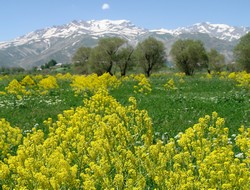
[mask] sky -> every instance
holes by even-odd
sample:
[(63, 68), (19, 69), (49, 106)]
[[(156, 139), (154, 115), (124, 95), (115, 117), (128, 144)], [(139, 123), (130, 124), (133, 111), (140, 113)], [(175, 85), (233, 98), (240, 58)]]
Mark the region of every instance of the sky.
[(100, 20), (104, 19), (117, 20), (128, 20), (139, 27), (150, 29), (158, 29), (162, 28), (169, 29), (175, 29), (179, 27), (191, 26), (196, 23), (207, 22), (215, 24), (227, 24), (233, 26), (250, 26), (250, 14), (249, 10), (250, 4), (250, 0), (0, 0), (0, 42), (8, 41), (36, 30), (48, 27), (66, 24), (74, 20), (82, 20), (86, 21), (91, 20)]

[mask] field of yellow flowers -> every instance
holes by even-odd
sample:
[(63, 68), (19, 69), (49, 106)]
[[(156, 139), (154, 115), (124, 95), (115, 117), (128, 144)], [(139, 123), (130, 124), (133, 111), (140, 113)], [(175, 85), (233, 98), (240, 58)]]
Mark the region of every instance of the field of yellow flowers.
[(223, 72), (210, 75), (202, 74), (187, 78), (183, 73), (155, 74), (148, 78), (143, 75), (132, 75), (122, 78), (106, 74), (99, 76), (94, 74), (86, 76), (66, 74), (48, 75), (0, 76), (0, 189), (130, 189), (250, 189), (250, 75), (244, 72), (236, 73), (229, 73)]

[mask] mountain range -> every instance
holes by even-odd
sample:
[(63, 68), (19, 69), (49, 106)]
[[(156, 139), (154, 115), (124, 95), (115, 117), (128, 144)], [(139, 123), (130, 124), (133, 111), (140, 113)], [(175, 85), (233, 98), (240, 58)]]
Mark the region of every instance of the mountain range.
[(90, 21), (73, 21), (67, 24), (58, 26), (54, 26), (47, 28), (34, 31), (10, 41), (4, 42), (0, 42), (0, 66), (9, 67), (22, 67), (26, 69), (41, 65), (53, 59), (61, 63), (70, 63), (71, 58), (78, 48), (84, 46), (94, 47), (98, 43), (98, 39), (104, 37), (118, 36), (127, 39), (130, 43), (135, 45), (140, 41), (150, 36), (152, 36), (162, 41), (165, 45), (168, 52), (169, 52), (173, 43), (178, 39), (186, 39), (188, 38), (202, 41), (207, 49), (215, 48), (226, 56), (227, 60), (232, 60), (232, 51), (234, 47), (238, 42), (241, 37), (250, 31), (250, 27), (235, 27), (224, 24), (212, 24), (208, 22), (198, 23), (191, 26), (178, 28), (173, 30), (162, 29), (150, 30), (138, 27), (129, 21), (125, 20), (92, 20)]

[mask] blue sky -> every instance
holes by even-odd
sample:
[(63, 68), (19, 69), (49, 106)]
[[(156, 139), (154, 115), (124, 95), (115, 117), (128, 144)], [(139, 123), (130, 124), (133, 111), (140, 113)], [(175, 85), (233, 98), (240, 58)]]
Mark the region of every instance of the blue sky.
[(152, 29), (166, 28), (167, 29), (174, 29), (178, 27), (189, 26), (201, 22), (209, 22), (217, 24), (226, 24), (234, 26), (250, 26), (250, 15), (249, 10), (250, 4), (250, 0), (2, 0), (0, 3), (0, 41), (7, 41), (35, 30), (56, 25), (60, 25), (68, 23), (74, 20), (95, 20), (108, 19), (112, 20), (123, 19), (129, 20), (137, 26)]

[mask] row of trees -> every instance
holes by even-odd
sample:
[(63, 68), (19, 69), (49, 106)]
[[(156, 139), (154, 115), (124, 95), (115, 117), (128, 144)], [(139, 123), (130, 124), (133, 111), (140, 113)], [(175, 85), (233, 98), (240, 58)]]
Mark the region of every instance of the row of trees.
[(73, 57), (72, 61), (76, 67), (80, 68), (82, 73), (86, 74), (94, 72), (100, 75), (107, 72), (113, 75), (118, 68), (121, 76), (125, 76), (128, 69), (132, 69), (136, 66), (140, 66), (148, 77), (149, 77), (153, 70), (163, 67), (166, 60), (166, 54), (164, 44), (160, 41), (152, 37), (150, 37), (141, 42), (135, 47), (131, 45), (124, 39), (116, 37), (111, 37), (109, 38), (103, 38), (99, 40), (98, 44), (95, 48), (83, 47), (79, 48)]
[(0, 74), (5, 75), (12, 74), (21, 73), (25, 71), (25, 69), (21, 67), (0, 67)]
[[(161, 68), (165, 65), (167, 58), (164, 44), (160, 41), (152, 37), (150, 37), (139, 43), (134, 47), (131, 45), (124, 39), (116, 37), (112, 37), (108, 38), (103, 38), (99, 40), (98, 44), (95, 48), (83, 47), (79, 48), (73, 57), (72, 61), (77, 68), (84, 74), (88, 74), (94, 72), (100, 75), (107, 72), (113, 75), (118, 68), (121, 75), (125, 77), (127, 70), (140, 66), (144, 72), (148, 77), (154, 70)], [(225, 57), (216, 50), (212, 48), (210, 51), (206, 51), (202, 42), (198, 40), (193, 40), (189, 39), (185, 40), (180, 39), (175, 42), (172, 47), (170, 52), (170, 56), (175, 65), (181, 72), (185, 72), (186, 75), (193, 75), (195, 70), (200, 69), (205, 69), (210, 73), (211, 70), (220, 71), (225, 64)], [(239, 43), (234, 50), (236, 61), (242, 64), (244, 69), (250, 72), (250, 33), (241, 38)]]
[(176, 66), (180, 71), (185, 72), (186, 75), (193, 75), (194, 71), (198, 69), (203, 69), (205, 68), (210, 73), (211, 70), (220, 71), (225, 64), (225, 57), (216, 50), (212, 49), (208, 52), (206, 51), (202, 42), (198, 40), (194, 40), (189, 39), (185, 40), (178, 40), (174, 43), (170, 52), (170, 54)]
[[(211, 49), (210, 52), (206, 52), (206, 51), (201, 41), (187, 40), (178, 40), (173, 44), (170, 54), (172, 55), (174, 62), (179, 69), (184, 72), (188, 75), (192, 75), (195, 69), (200, 68), (207, 68), (208, 72), (211, 70), (220, 71), (225, 64), (225, 56), (217, 52), (215, 49)], [(248, 33), (240, 38), (239, 43), (235, 46), (234, 51), (234, 55), (236, 63), (238, 63), (238, 66), (241, 66), (243, 70), (250, 72), (250, 33)]]

